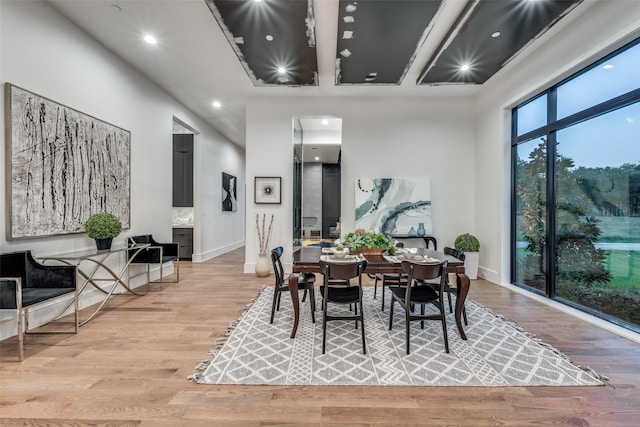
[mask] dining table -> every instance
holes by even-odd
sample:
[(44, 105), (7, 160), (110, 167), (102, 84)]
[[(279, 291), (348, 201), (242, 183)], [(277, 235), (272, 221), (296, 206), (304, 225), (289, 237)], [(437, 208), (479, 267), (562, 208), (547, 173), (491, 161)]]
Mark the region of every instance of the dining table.
[[(320, 260), (324, 250), (320, 247), (302, 247), (293, 253), (292, 273), (289, 278), (288, 286), (292, 300), (294, 313), (294, 322), (290, 337), (295, 338), (298, 326), (300, 313), (300, 304), (298, 292), (298, 273), (321, 273), (320, 266)], [(464, 270), (464, 261), (450, 255), (430, 249), (420, 248), (418, 254), (443, 261), (447, 261), (446, 274), (445, 280), (448, 280), (449, 273), (453, 273), (456, 278), (457, 294), (455, 306), (455, 322), (461, 338), (467, 340), (461, 321), (464, 304), (470, 288), (470, 280)], [(387, 256), (380, 254), (361, 254), (367, 259), (366, 273), (375, 274), (402, 273), (402, 256)]]

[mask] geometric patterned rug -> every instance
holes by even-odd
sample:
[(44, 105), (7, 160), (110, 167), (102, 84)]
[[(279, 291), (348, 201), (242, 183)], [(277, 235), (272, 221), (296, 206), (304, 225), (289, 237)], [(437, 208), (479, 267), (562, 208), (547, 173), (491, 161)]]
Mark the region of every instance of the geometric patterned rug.
[[(312, 323), (309, 302), (301, 303), (300, 323), (295, 340), (289, 338), (293, 317), (292, 302), (286, 293), (282, 294), (280, 311), (275, 313), (274, 324), (269, 324), (273, 287), (264, 287), (240, 318), (230, 325), (226, 334), (216, 342), (210, 352), (214, 359), (202, 361), (188, 380), (203, 384), (327, 385), (434, 386), (591, 386), (604, 384), (600, 377), (588, 368), (576, 366), (558, 351), (538, 341), (530, 334), (476, 302), (467, 299), (466, 308), (469, 325), (464, 327), (468, 341), (460, 339), (452, 313), (447, 319), (450, 354), (445, 352), (440, 321), (426, 321), (422, 330), (419, 322), (411, 322), (411, 355), (405, 353), (404, 311), (396, 304), (392, 331), (388, 330), (389, 318), (388, 297), (385, 312), (381, 311), (380, 298), (373, 300), (373, 287), (364, 287), (364, 314), (367, 354), (362, 354), (361, 330), (355, 329), (353, 321), (332, 321), (327, 324), (326, 354), (322, 355), (322, 326), (321, 297), (317, 294), (316, 324)], [(343, 306), (333, 304), (330, 308), (332, 312)]]

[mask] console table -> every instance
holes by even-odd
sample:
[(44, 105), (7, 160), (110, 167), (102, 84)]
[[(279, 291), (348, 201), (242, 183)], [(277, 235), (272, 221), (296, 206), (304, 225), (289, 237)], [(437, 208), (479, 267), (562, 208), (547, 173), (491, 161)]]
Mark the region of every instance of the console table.
[(437, 241), (435, 237), (430, 235), (420, 236), (416, 235), (400, 234), (392, 234), (390, 237), (394, 239), (420, 239), (420, 238), (424, 240), (426, 245), (426, 248), (429, 249), (429, 242), (433, 243), (433, 250), (437, 251)]
[[(65, 253), (43, 257), (37, 257), (44, 263), (53, 261), (68, 265), (72, 265), (77, 267), (77, 272), (84, 280), (78, 288), (78, 297), (87, 287), (90, 284), (104, 294), (104, 298), (95, 311), (86, 319), (79, 323), (80, 327), (93, 319), (113, 295), (128, 293), (135, 295), (144, 295), (131, 289), (128, 283), (123, 279), (132, 259), (136, 255), (142, 250), (149, 246), (149, 244), (142, 244), (131, 247), (120, 247), (99, 251), (95, 249), (85, 251)], [(112, 258), (116, 258), (123, 254), (127, 258), (119, 273), (107, 265), (107, 261)], [(119, 293), (114, 293), (119, 284), (125, 289), (125, 292)], [(61, 313), (69, 309), (69, 304), (62, 309)], [(103, 277), (98, 276), (99, 272), (106, 273)], [(98, 284), (102, 282), (106, 282), (106, 284)], [(84, 261), (85, 265), (81, 265)]]

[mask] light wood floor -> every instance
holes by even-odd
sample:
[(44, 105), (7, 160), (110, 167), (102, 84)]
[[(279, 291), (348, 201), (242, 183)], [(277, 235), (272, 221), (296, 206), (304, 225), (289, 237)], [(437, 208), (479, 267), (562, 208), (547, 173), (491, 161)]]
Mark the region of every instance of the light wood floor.
[[(81, 329), (78, 335), (32, 335), (27, 337), (25, 362), (20, 363), (4, 362), (0, 364), (0, 426), (46, 425), (173, 426), (303, 426), (326, 425), (340, 426), (419, 425), (505, 426), (548, 425), (588, 426), (640, 426), (640, 345), (616, 336), (493, 284), (481, 280), (472, 282), (470, 297), (515, 321), (567, 355), (577, 364), (587, 365), (610, 379), (610, 385), (603, 387), (510, 387), (506, 388), (438, 387), (324, 387), (197, 385), (186, 380), (198, 362), (208, 358), (209, 347), (263, 285), (271, 285), (274, 276), (264, 279), (242, 273), (243, 248), (201, 264), (182, 263), (180, 284), (153, 285), (157, 291), (141, 297), (119, 296), (110, 301), (103, 312)], [(1, 342), (0, 356), (14, 353), (16, 340), (12, 338)]]

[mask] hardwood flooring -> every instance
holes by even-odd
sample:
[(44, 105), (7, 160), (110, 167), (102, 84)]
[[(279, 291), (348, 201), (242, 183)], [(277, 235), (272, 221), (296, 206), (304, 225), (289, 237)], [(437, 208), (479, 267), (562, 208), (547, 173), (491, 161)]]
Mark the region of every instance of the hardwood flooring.
[[(179, 284), (152, 285), (153, 292), (141, 297), (123, 295), (112, 299), (96, 318), (81, 328), (79, 335), (31, 335), (26, 337), (25, 359), (22, 363), (4, 362), (0, 363), (0, 426), (64, 425), (121, 426), (363, 426), (403, 425), (518, 426), (537, 425), (596, 426), (640, 426), (640, 345), (615, 335), (486, 281), (474, 281), (469, 296), (512, 320), (569, 356), (576, 364), (589, 366), (611, 380), (605, 387), (367, 387), (199, 385), (186, 381), (197, 363), (209, 358), (208, 349), (263, 285), (272, 285), (273, 276), (262, 278), (242, 273), (243, 249), (239, 249), (205, 263), (181, 265), (181, 279)], [(14, 355), (17, 340), (11, 338), (0, 343), (0, 356)]]

